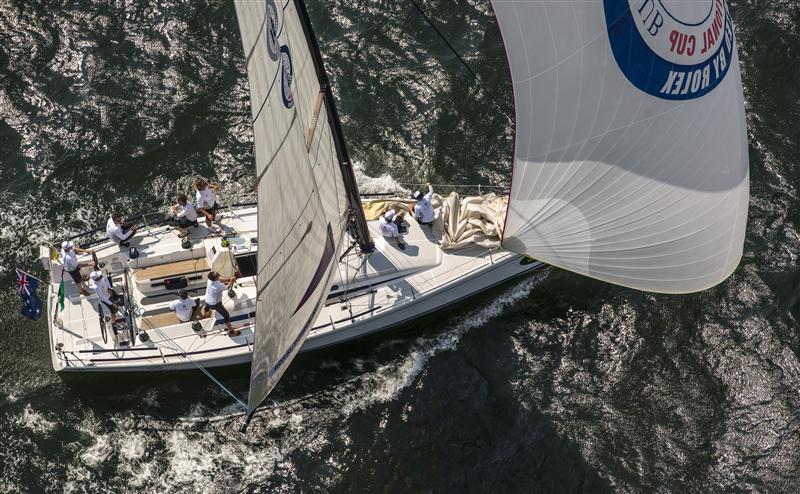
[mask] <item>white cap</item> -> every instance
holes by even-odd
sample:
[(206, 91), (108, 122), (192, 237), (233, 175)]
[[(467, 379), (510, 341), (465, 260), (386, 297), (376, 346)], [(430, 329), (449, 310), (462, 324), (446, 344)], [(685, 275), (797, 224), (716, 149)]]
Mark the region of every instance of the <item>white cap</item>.
[(98, 271), (92, 271), (90, 275), (90, 277), (91, 279), (96, 281), (100, 279), (103, 275), (102, 272)]
[(62, 243), (62, 249), (70, 249), (74, 247), (74, 243), (71, 241), (65, 241), (63, 242)]
[(414, 191), (412, 194), (412, 198), (415, 199), (420, 199), (418, 198), (422, 195), (420, 191)]
[(395, 216), (396, 212), (392, 209), (391, 209), (384, 214), (384, 218), (388, 221), (391, 221)]

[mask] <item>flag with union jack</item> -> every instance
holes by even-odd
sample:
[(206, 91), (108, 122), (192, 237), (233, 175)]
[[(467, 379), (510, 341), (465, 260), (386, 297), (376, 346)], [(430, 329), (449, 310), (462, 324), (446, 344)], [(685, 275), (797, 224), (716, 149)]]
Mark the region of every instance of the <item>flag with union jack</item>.
[(37, 291), (39, 280), (31, 275), (17, 268), (16, 273), (17, 283), (22, 304), (21, 314), (33, 320), (39, 320), (42, 314), (42, 302), (38, 296)]

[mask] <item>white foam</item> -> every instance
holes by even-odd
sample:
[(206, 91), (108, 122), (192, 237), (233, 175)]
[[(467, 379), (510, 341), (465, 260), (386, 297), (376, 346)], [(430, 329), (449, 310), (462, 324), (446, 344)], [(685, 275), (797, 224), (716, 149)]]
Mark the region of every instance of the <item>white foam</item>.
[(184, 431), (173, 431), (166, 440), (166, 445), (170, 453), (167, 481), (181, 483), (199, 480), (214, 470), (214, 460), (222, 455), (220, 450), (213, 451), (207, 448), (208, 444), (196, 439), (196, 434), (190, 434)]
[(16, 420), (17, 424), (38, 433), (47, 433), (53, 430), (55, 426), (55, 423), (45, 418), (44, 416), (32, 409), (31, 405), (27, 404), (22, 414)]
[(84, 464), (90, 467), (96, 467), (107, 459), (113, 451), (113, 447), (110, 435), (96, 435), (89, 432), (94, 439), (94, 443), (82, 452), (80, 456), (81, 459)]
[(145, 455), (146, 438), (143, 433), (136, 433), (138, 434), (129, 435), (127, 440), (120, 445), (120, 456), (127, 460), (136, 460), (141, 458)]
[(359, 192), (363, 194), (371, 194), (391, 192), (396, 192), (400, 195), (404, 196), (408, 194), (409, 190), (401, 186), (388, 172), (384, 173), (377, 177), (368, 176), (364, 171), (364, 164), (360, 162), (353, 162), (353, 168), (358, 187)]

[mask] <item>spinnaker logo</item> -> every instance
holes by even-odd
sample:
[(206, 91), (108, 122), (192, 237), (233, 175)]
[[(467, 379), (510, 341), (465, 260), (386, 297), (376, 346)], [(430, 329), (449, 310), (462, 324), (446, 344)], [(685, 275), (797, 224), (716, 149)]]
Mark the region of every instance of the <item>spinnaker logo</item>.
[(266, 9), (267, 13), (266, 18), (266, 36), (267, 50), (270, 60), (277, 61), (279, 48), (278, 39), (278, 18), (277, 9), (274, 0), (267, 0), (266, 5)]
[(724, 78), (731, 63), (734, 44), (733, 24), (725, 0), (698, 0), (690, 2), (683, 0), (603, 0), (609, 39), (616, 62), (629, 81), (642, 91), (662, 99), (679, 100), (698, 98), (713, 90)]
[(292, 62), (288, 46), (284, 45), (280, 45), (281, 65), (281, 76), (282, 98), (285, 107), (291, 109), (294, 103), (293, 86), (293, 71)]

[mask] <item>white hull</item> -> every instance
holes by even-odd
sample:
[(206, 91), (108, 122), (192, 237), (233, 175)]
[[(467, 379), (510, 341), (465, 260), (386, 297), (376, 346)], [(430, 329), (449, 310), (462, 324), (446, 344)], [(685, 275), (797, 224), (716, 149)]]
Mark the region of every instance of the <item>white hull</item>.
[[(67, 373), (100, 373), (192, 370), (198, 365), (209, 368), (249, 363), (252, 355), (255, 285), (254, 277), (244, 277), (237, 280), (236, 297), (224, 302), (236, 324), (244, 324), (240, 337), (227, 336), (222, 320), (204, 319), (202, 331), (194, 332), (190, 323), (181, 323), (165, 307), (176, 295), (162, 287), (164, 278), (186, 277), (200, 299), (205, 286), (204, 274), (213, 262), (200, 256), (220, 247), (218, 238), (209, 236), (202, 226), (191, 233), (192, 250), (181, 249), (179, 239), (165, 227), (155, 227), (139, 233), (134, 243), (141, 252), (139, 259), (129, 262), (126, 252), (109, 243), (101, 244), (95, 249), (100, 260), (105, 262), (120, 291), (127, 276), (129, 299), (140, 309), (129, 320), (135, 331), (146, 330), (151, 340), (143, 344), (137, 338), (133, 346), (118, 345), (109, 333), (107, 343), (102, 338), (96, 295), (81, 296), (69, 277), (65, 283), (68, 300), (64, 311), (60, 313), (61, 327), (52, 323), (61, 265), (43, 260), (50, 268), (53, 279), (49, 287), (48, 308), (54, 370)], [(415, 319), (428, 315), (524, 273), (545, 268), (541, 262), (526, 262), (521, 256), (506, 251), (472, 247), (452, 252), (441, 250), (433, 239), (441, 233), (411, 222), (406, 239), (409, 248), (403, 251), (376, 237), (376, 252), (365, 258), (353, 255), (345, 256), (340, 263), (339, 276), (328, 300), (300, 352), (322, 349), (408, 324)], [(219, 221), (223, 228), (245, 239), (255, 235), (255, 208), (243, 208), (225, 214)], [(241, 265), (242, 255), (252, 254), (256, 244), (241, 243), (233, 258)]]

